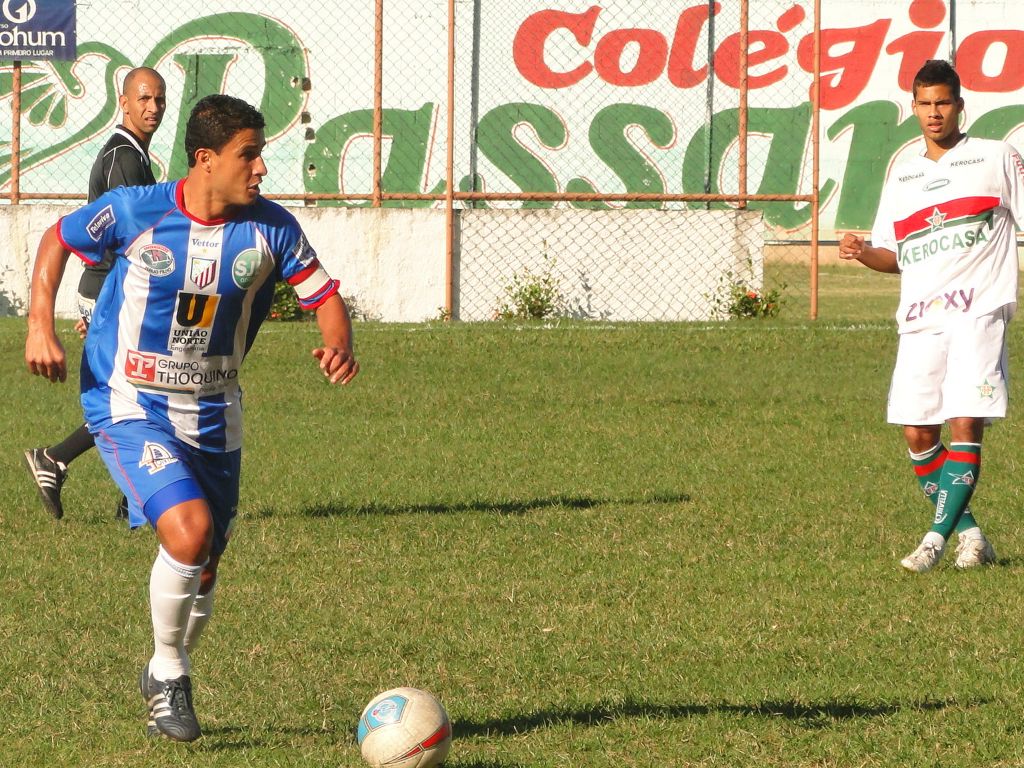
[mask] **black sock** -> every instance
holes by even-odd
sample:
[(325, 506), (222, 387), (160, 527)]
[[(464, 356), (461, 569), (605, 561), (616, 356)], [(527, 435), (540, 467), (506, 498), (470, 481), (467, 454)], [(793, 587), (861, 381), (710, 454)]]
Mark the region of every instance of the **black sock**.
[(70, 434), (60, 443), (46, 449), (47, 455), (52, 459), (66, 465), (70, 464), (73, 460), (94, 446), (94, 438), (84, 423), (83, 425)]

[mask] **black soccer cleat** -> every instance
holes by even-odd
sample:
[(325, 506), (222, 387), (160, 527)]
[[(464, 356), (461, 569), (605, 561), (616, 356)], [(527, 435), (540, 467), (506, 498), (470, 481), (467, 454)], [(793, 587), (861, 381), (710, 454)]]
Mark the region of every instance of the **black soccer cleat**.
[(199, 738), (202, 734), (192, 705), (192, 689), (190, 677), (186, 675), (167, 681), (158, 681), (149, 674), (149, 663), (141, 671), (139, 682), (140, 691), (148, 709), (147, 726), (147, 735), (151, 737), (163, 736), (173, 741), (190, 742)]
[(67, 476), (67, 467), (63, 464), (52, 459), (47, 455), (44, 448), (35, 448), (24, 451), (25, 462), (36, 484), (40, 498), (46, 510), (56, 519), (61, 519), (64, 513), (61, 500), (61, 488)]
[(115, 511), (115, 519), (122, 520), (127, 520), (129, 516), (128, 503), (126, 496), (122, 495)]

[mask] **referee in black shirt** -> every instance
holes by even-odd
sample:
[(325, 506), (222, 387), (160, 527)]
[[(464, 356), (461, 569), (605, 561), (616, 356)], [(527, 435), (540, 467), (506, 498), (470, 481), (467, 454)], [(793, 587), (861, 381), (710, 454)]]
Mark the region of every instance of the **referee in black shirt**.
[[(121, 186), (149, 185), (155, 183), (148, 151), (152, 137), (162, 121), (166, 106), (165, 81), (155, 69), (142, 67), (131, 70), (125, 77), (119, 102), (123, 118), (95, 160), (89, 178), (88, 197), (89, 203), (109, 190)], [(47, 511), (59, 520), (63, 515), (61, 488), (66, 478), (68, 465), (94, 445), (94, 440), (84, 423), (59, 443), (48, 447), (29, 449), (24, 452), (26, 463), (37, 485), (42, 502)], [(113, 262), (114, 254), (109, 251), (98, 265), (85, 267), (78, 290), (79, 321), (75, 328), (84, 336), (89, 324), (96, 299)], [(127, 501), (123, 497), (116, 510), (119, 517), (127, 517)]]

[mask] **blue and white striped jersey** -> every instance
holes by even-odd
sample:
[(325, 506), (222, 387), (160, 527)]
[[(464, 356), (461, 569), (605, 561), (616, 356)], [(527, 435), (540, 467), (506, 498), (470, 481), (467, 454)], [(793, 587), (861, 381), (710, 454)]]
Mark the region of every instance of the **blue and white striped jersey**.
[(218, 452), (240, 449), (242, 439), (241, 398), (237, 372), (272, 304), (275, 282), (283, 279), (294, 288), (303, 309), (315, 309), (338, 291), (338, 283), (326, 274), (293, 215), (284, 208), (261, 197), (231, 220), (200, 221), (185, 211), (183, 197), (184, 180), (143, 187), (120, 187), (58, 221), (57, 233), (64, 246), (89, 264), (97, 263), (108, 248), (118, 255), (99, 295), (85, 345), (81, 373), (82, 406), (92, 431), (110, 423), (143, 418), (166, 425), (182, 441), (203, 450)]

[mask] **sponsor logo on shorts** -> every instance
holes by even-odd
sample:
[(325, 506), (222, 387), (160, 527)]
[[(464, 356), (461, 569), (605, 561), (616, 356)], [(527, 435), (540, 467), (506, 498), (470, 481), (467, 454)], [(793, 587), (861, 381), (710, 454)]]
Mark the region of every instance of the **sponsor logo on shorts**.
[(98, 242), (105, 231), (117, 221), (111, 205), (107, 205), (93, 217), (86, 227), (86, 231), (94, 242)]
[(235, 284), (241, 289), (246, 290), (253, 285), (258, 275), (263, 259), (263, 255), (258, 249), (247, 249), (242, 251), (236, 256), (232, 265), (232, 278)]
[(193, 257), (190, 263), (190, 280), (195, 287), (201, 290), (212, 284), (215, 281), (217, 273), (217, 261), (212, 259)]
[(156, 474), (170, 464), (177, 463), (178, 459), (164, 446), (158, 443), (146, 441), (143, 448), (142, 457), (138, 463), (139, 468), (147, 468), (150, 475)]
[(170, 274), (174, 271), (175, 267), (172, 251), (166, 247), (158, 244), (150, 244), (140, 248), (138, 254), (139, 260), (145, 270), (155, 276), (165, 276)]

